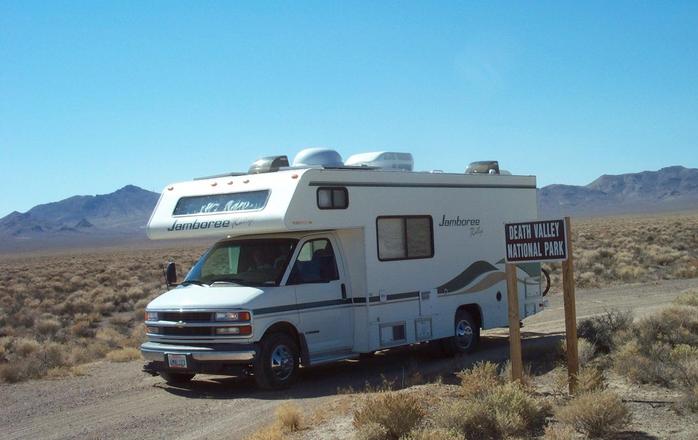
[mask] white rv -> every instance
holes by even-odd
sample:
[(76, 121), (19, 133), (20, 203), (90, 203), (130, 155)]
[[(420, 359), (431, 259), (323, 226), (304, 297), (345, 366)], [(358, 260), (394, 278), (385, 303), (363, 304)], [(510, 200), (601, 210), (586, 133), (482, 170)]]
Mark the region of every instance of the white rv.
[[(169, 382), (189, 381), (196, 373), (237, 374), (242, 371), (252, 374), (261, 388), (287, 387), (296, 377), (299, 368), (344, 359), (392, 347), (437, 340), (452, 352), (471, 352), (477, 345), (481, 329), (508, 326), (507, 300), (504, 267), (504, 222), (512, 220), (537, 218), (536, 183), (534, 176), (413, 172), (389, 172), (369, 168), (311, 165), (290, 168), (284, 156), (256, 161), (250, 174), (234, 174), (172, 184), (164, 189), (147, 227), (151, 239), (207, 237), (219, 239), (198, 261), (178, 285), (173, 265), (168, 266), (168, 281), (177, 286), (153, 300), (146, 308), (147, 341), (141, 347), (148, 372), (161, 375)], [(521, 317), (532, 315), (542, 307), (540, 265), (519, 265), (518, 273)]]

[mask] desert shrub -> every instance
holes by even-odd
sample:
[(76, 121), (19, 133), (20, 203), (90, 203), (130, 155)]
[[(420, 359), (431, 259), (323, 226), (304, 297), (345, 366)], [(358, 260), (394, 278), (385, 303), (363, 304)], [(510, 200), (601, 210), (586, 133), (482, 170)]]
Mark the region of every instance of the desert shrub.
[(384, 440), (388, 439), (388, 431), (386, 427), (381, 424), (373, 422), (368, 422), (358, 428), (355, 434), (355, 438), (358, 440)]
[[(519, 383), (525, 387), (531, 387), (533, 382), (532, 377), (532, 366), (529, 362), (523, 365), (522, 377)], [(511, 368), (511, 362), (508, 360), (502, 364), (499, 371), (500, 383), (504, 383), (511, 380), (512, 375)]]
[(19, 338), (14, 340), (12, 346), (13, 350), (12, 351), (22, 358), (26, 358), (36, 352), (40, 349), (40, 344), (36, 340), (27, 338)]
[[(61, 345), (54, 343), (47, 343), (36, 346), (27, 339), (18, 341), (20, 350), (10, 354), (11, 362), (0, 365), (0, 378), (7, 382), (16, 382), (28, 379), (42, 377), (50, 370), (54, 368), (64, 366), (66, 360)], [(32, 349), (28, 349), (31, 345)]]
[(550, 409), (542, 402), (525, 391), (523, 386), (517, 383), (507, 383), (496, 388), (484, 397), (484, 405), (496, 415), (496, 419), (502, 432), (509, 436), (523, 436), (537, 433), (542, 430), (546, 416)]
[(698, 385), (692, 386), (692, 388), (685, 390), (683, 397), (680, 403), (682, 407), (694, 413), (698, 413)]
[(693, 289), (689, 289), (682, 292), (673, 302), (678, 305), (683, 305), (695, 307), (698, 307), (698, 287)]
[(471, 368), (460, 372), (456, 374), (461, 382), (461, 386), (460, 390), (465, 398), (473, 398), (481, 395), (502, 383), (502, 380), (498, 373), (496, 364), (491, 362), (478, 362)]
[(411, 394), (392, 392), (382, 392), (374, 395), (366, 399), (358, 410), (354, 413), (354, 426), (358, 428), (369, 423), (376, 423), (382, 425), (387, 431), (387, 439), (398, 439), (419, 424), (425, 415), (418, 398)]
[(106, 342), (110, 348), (114, 348), (119, 347), (123, 345), (125, 339), (123, 335), (113, 328), (109, 327), (105, 327), (97, 330), (95, 335), (96, 339)]
[(481, 400), (459, 400), (442, 404), (434, 413), (432, 417), (435, 425), (440, 428), (461, 433), (461, 435), (470, 440), (494, 440), (503, 438), (504, 434), (499, 424), (495, 413)]
[(698, 315), (693, 307), (672, 307), (642, 319), (633, 325), (631, 330), (626, 335), (629, 339), (614, 356), (614, 367), (621, 374), (638, 383), (656, 383), (666, 386), (677, 385), (689, 390), (698, 380), (696, 371), (698, 367)]
[(632, 315), (628, 312), (623, 312), (616, 310), (612, 310), (602, 314), (586, 319), (578, 323), (577, 330), (578, 337), (585, 339), (593, 344), (597, 351), (601, 353), (609, 353), (614, 347), (614, 335), (622, 331), (629, 329), (633, 321)]
[(667, 370), (668, 365), (663, 360), (670, 352), (661, 345), (657, 345), (641, 351), (636, 341), (630, 341), (621, 347), (614, 355), (613, 366), (616, 372), (627, 377), (632, 381), (638, 383), (656, 383), (668, 385), (670, 377)]
[(407, 435), (400, 440), (463, 440), (463, 435), (456, 431), (440, 428), (425, 428), (412, 431)]
[[(587, 364), (596, 356), (597, 352), (596, 346), (591, 342), (585, 338), (579, 337), (577, 342), (578, 350), (578, 357), (580, 365), (583, 366)], [(563, 360), (567, 360), (567, 347), (566, 340), (564, 339), (560, 342), (559, 349), (559, 357)]]
[(545, 429), (543, 440), (571, 440), (576, 439), (577, 435), (575, 430), (569, 426), (556, 424), (554, 425), (548, 425)]
[(582, 393), (602, 390), (606, 388), (606, 381), (602, 370), (598, 368), (588, 366), (586, 367), (582, 367), (577, 375), (577, 392)]
[(276, 419), (284, 431), (290, 432), (294, 432), (300, 429), (302, 423), (303, 417), (301, 409), (295, 403), (286, 403), (279, 406), (276, 411)]
[(126, 348), (118, 349), (107, 353), (106, 357), (109, 361), (114, 362), (126, 362), (142, 358), (138, 349), (128, 347)]
[(449, 430), (454, 430), (461, 433), (468, 439), (496, 439), (508, 436), (530, 436), (542, 432), (545, 418), (549, 412), (547, 405), (527, 392), (527, 388), (519, 383), (503, 383), (495, 386), (481, 394), (468, 399), (441, 405), (432, 417), (436, 426)]
[(608, 391), (596, 391), (598, 392), (583, 393), (573, 399), (566, 405), (558, 409), (555, 417), (563, 424), (569, 426), (581, 433), (593, 438), (606, 438), (627, 426), (630, 421), (630, 414), (626, 406), (616, 394)]
[(53, 318), (43, 318), (36, 322), (34, 327), (39, 335), (46, 337), (51, 337), (56, 334), (61, 327), (61, 323), (57, 320)]
[(641, 320), (633, 327), (633, 335), (641, 348), (651, 346), (657, 342), (669, 344), (672, 348), (677, 345), (684, 344), (692, 346), (698, 346), (698, 314), (695, 309), (688, 307), (671, 307)]

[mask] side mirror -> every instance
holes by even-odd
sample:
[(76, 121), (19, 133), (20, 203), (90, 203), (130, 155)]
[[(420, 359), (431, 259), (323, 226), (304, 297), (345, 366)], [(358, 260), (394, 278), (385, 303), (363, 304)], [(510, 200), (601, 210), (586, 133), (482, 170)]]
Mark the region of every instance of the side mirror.
[(168, 262), (166, 266), (165, 273), (165, 279), (167, 287), (169, 287), (177, 284), (177, 279), (176, 262)]

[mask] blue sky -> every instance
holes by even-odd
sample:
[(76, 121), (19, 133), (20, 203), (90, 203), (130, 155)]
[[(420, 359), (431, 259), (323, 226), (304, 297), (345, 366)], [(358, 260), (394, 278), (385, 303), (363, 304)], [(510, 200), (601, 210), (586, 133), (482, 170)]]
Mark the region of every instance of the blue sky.
[(234, 170), (245, 170), (258, 155), (293, 154), (305, 146), (335, 147), (344, 157), (361, 151), (390, 150), (413, 152), (417, 168), (461, 172), (471, 160), (495, 159), (516, 174), (536, 174), (540, 186), (552, 183), (586, 184), (599, 175), (641, 171), (676, 164), (698, 168), (698, 2), (257, 2), (147, 1), (36, 2), (1, 0), (0, 11), (0, 215), (78, 194), (108, 193), (128, 183), (158, 191), (169, 182)]

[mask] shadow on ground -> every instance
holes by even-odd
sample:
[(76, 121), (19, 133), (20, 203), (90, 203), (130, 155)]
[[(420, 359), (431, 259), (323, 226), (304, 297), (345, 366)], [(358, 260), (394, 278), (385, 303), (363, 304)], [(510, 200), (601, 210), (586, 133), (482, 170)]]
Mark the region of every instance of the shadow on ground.
[[(427, 382), (440, 376), (444, 383), (456, 383), (455, 373), (480, 361), (490, 361), (502, 364), (508, 360), (509, 345), (507, 336), (489, 335), (482, 337), (480, 347), (476, 353), (454, 357), (445, 357), (437, 343), (429, 343), (379, 352), (366, 359), (345, 361), (301, 369), (298, 382), (288, 389), (277, 391), (258, 390), (252, 377), (197, 376), (190, 384), (176, 388), (159, 381), (155, 386), (177, 396), (195, 399), (233, 399), (248, 398), (277, 400), (320, 397), (371, 387), (378, 387), (387, 382), (395, 388), (408, 387), (417, 373)], [(523, 332), (523, 349), (524, 363), (530, 365), (534, 374), (542, 374), (555, 367), (557, 347), (565, 335), (559, 334), (541, 334)]]

